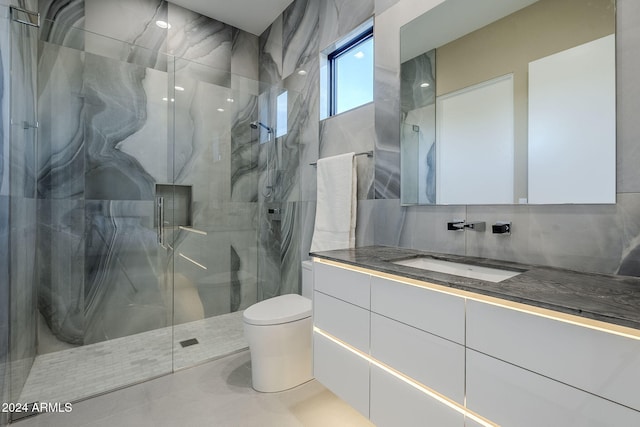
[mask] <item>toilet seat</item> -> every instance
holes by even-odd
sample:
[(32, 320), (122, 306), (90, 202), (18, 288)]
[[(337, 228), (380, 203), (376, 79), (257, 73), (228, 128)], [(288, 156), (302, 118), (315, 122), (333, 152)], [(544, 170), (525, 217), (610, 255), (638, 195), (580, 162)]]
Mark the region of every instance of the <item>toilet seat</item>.
[(260, 326), (274, 325), (292, 322), (312, 316), (312, 301), (297, 294), (288, 294), (279, 296), (262, 301), (251, 306), (244, 311), (243, 316), (245, 323)]

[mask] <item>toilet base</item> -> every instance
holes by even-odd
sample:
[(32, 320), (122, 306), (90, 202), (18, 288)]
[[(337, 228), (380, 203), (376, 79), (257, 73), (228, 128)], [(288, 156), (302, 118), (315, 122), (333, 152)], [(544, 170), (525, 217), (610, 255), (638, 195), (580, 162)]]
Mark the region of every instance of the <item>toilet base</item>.
[(284, 324), (263, 326), (244, 324), (246, 338), (250, 345), (252, 378), (252, 385), (255, 390), (261, 392), (277, 392), (290, 389), (313, 379), (312, 354), (312, 317), (307, 318)]

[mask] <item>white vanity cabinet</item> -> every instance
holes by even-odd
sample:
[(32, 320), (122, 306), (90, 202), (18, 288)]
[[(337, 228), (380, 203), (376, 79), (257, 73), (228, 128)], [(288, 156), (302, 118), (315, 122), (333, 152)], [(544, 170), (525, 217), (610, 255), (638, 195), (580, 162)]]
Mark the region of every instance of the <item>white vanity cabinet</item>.
[(396, 370), (462, 405), (464, 404), (464, 364), (465, 304), (464, 298), (393, 280), (372, 276), (371, 281), (371, 356)]
[(616, 334), (491, 304), (470, 300), (467, 304), (467, 347), (477, 351), (584, 391), (640, 411), (640, 340)]
[(314, 291), (313, 310), (314, 326), (357, 351), (351, 351), (339, 342), (314, 331), (313, 339), (314, 377), (341, 398), (364, 415), (369, 418), (369, 362), (357, 353), (368, 354), (370, 345), (370, 314), (369, 310), (370, 292), (370, 275), (335, 266), (315, 262), (314, 267)]
[(536, 427), (574, 427), (591, 426), (595, 427), (634, 426), (640, 425), (640, 413), (629, 408), (519, 367), (473, 350), (467, 350), (467, 367), (466, 371), (467, 385), (466, 396), (468, 409), (487, 418), (501, 426)]
[(451, 409), (451, 408), (427, 395), (418, 389), (377, 366), (371, 365), (370, 420), (378, 427), (418, 426), (464, 427), (464, 415)]
[(548, 426), (640, 426), (640, 394), (637, 389), (640, 382), (640, 339), (613, 331), (615, 327), (604, 331), (608, 325), (542, 310), (527, 311), (524, 307), (511, 307), (469, 298), (466, 305), (466, 408), (500, 425), (529, 427)]
[(637, 331), (442, 286), (362, 269), (341, 268), (339, 264), (316, 262), (314, 266), (314, 371), (317, 379), (379, 426), (430, 425), (449, 427), (474, 427), (491, 425), (527, 427), (580, 426), (640, 426), (640, 336)]
[(439, 401), (421, 389), (421, 385), (463, 406), (464, 401), (464, 299), (459, 297), (337, 266), (316, 262), (314, 266), (314, 376), (324, 385), (369, 418), (378, 426), (419, 425), (435, 425), (443, 427), (464, 427), (464, 414)]

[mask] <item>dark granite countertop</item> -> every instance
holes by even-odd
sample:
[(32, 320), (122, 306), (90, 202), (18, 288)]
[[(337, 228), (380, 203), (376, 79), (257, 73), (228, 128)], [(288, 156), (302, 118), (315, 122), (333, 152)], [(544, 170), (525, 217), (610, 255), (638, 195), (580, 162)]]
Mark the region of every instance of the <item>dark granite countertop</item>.
[[(310, 253), (311, 256), (343, 263), (381, 272), (442, 285), (462, 290), (601, 321), (623, 326), (640, 329), (640, 278), (623, 276), (584, 273), (563, 269), (530, 265), (480, 258), (435, 253), (410, 249), (382, 246), (370, 246), (346, 250), (338, 250)], [(426, 270), (395, 264), (391, 262), (421, 256), (482, 266), (521, 271), (519, 275), (496, 283)]]

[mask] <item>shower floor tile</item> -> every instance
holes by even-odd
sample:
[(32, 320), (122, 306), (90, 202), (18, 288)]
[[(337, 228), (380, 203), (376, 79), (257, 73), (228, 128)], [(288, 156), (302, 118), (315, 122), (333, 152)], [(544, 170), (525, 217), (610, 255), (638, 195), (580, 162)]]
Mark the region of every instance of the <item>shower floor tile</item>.
[[(41, 355), (36, 357), (19, 399), (22, 403), (39, 402), (73, 402), (147, 380), (222, 357), (249, 347), (243, 335), (242, 311), (239, 311), (206, 319), (155, 330), (102, 342)], [(196, 337), (198, 344), (182, 348), (179, 342)]]

